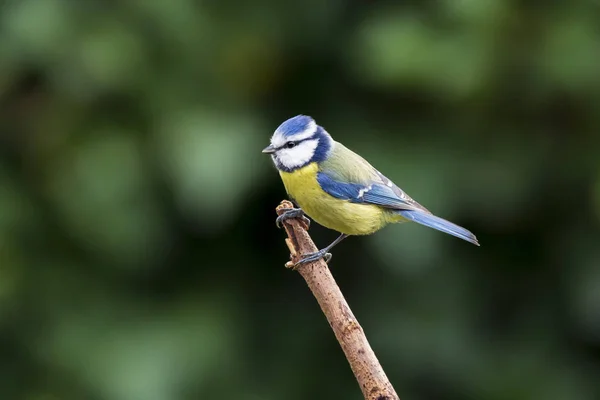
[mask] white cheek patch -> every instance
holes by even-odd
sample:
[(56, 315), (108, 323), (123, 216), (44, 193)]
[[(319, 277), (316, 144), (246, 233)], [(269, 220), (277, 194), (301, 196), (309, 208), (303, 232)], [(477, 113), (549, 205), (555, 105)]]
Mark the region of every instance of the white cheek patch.
[(307, 140), (290, 149), (281, 149), (277, 151), (276, 156), (280, 163), (287, 168), (292, 169), (302, 166), (308, 162), (313, 156), (318, 145), (319, 139), (314, 139), (312, 140)]
[(318, 128), (315, 121), (311, 121), (304, 130), (293, 135), (289, 136), (285, 136), (282, 132), (276, 131), (273, 136), (271, 140), (272, 145), (277, 148), (281, 147), (288, 141), (301, 141), (309, 138), (313, 136), (316, 132)]

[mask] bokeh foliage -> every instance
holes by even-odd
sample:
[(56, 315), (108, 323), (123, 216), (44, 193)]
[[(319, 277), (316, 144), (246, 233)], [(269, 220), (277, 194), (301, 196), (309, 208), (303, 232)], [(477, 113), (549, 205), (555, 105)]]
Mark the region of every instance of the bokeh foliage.
[[(272, 1), (121, 0), (4, 0), (0, 2), (0, 397), (4, 399), (59, 400), (308, 399), (360, 399), (360, 391), (314, 299), (296, 274), (282, 268), (287, 256), (282, 233), (274, 228), (274, 207), (285, 194), (274, 169), (260, 152), (278, 123), (298, 113), (310, 114), (336, 138), (363, 155), (429, 209), (476, 232), (482, 244), (481, 249), (419, 226), (393, 226), (371, 237), (350, 239), (336, 249), (332, 269), (402, 399), (559, 400), (600, 399), (600, 2), (589, 0)], [(336, 234), (316, 226), (311, 231), (318, 244), (328, 243)]]

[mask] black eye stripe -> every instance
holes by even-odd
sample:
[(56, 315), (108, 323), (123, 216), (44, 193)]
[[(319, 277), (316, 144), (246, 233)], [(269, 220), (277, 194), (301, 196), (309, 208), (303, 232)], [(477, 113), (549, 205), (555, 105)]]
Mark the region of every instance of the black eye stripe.
[[(314, 137), (311, 137), (300, 140), (292, 141), (289, 141), (285, 143), (281, 146), (276, 149), (282, 149), (291, 148), (295, 147), (304, 142), (308, 140), (314, 139)], [(290, 147), (288, 147), (288, 145), (289, 143), (293, 143), (294, 145)]]

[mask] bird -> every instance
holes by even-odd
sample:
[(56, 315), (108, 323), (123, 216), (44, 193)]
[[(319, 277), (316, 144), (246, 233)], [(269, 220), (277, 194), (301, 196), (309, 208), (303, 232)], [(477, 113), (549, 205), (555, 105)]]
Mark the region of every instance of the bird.
[(340, 234), (331, 244), (316, 252), (304, 255), (293, 268), (322, 259), (328, 262), (331, 258), (331, 249), (349, 236), (360, 236), (372, 234), (389, 224), (411, 221), (454, 236), (479, 246), (476, 236), (469, 230), (436, 216), (409, 196), (395, 184), (359, 155), (333, 139), (331, 135), (311, 117), (306, 115), (298, 115), (282, 122), (272, 135), (269, 145), (261, 152), (270, 155), (275, 166), (279, 173), (288, 196), (297, 207), (288, 210), (277, 218), (276, 223), (279, 228), (286, 219), (310, 217), (319, 224)]

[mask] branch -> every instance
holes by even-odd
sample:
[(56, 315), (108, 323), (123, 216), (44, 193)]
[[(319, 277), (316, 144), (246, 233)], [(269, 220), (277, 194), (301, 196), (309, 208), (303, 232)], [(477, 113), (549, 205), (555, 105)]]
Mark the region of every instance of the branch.
[[(300, 266), (297, 270), (305, 280), (320, 306), (334, 332), (340, 345), (360, 386), (366, 400), (400, 400), (388, 379), (367, 340), (363, 330), (346, 302), (327, 265), (323, 260), (319, 261)], [(307, 231), (307, 226), (298, 219), (289, 219), (283, 224), (287, 233), (286, 243), (290, 250), (293, 261), (286, 264), (288, 268), (298, 261), (301, 255), (314, 252), (318, 250)], [(278, 216), (293, 206), (289, 201), (283, 201), (276, 209)]]

